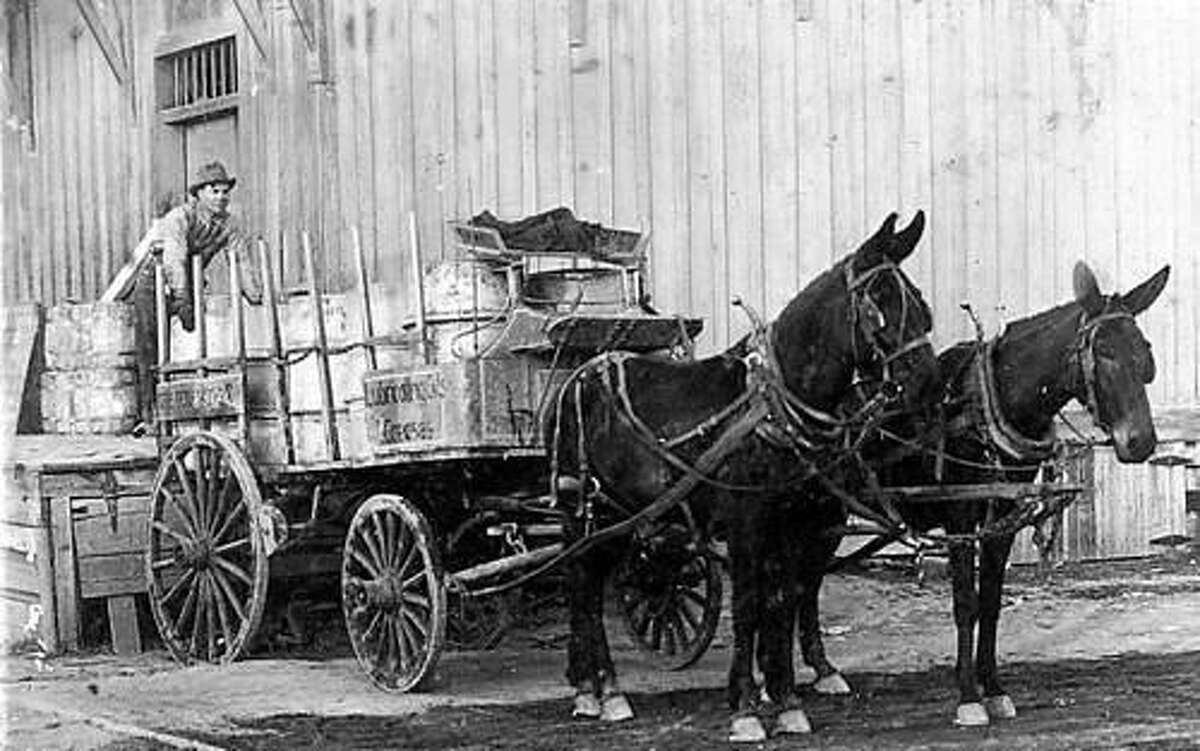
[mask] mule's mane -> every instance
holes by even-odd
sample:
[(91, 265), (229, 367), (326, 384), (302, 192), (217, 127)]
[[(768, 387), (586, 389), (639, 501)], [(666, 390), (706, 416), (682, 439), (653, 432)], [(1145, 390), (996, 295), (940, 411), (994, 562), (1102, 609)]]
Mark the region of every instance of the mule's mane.
[(1078, 318), (1081, 308), (1077, 302), (1063, 303), (1048, 310), (1008, 323), (999, 338), (1006, 344), (1019, 345), (1025, 343), (1032, 338), (1040, 339), (1050, 330), (1059, 328), (1065, 323), (1073, 318)]

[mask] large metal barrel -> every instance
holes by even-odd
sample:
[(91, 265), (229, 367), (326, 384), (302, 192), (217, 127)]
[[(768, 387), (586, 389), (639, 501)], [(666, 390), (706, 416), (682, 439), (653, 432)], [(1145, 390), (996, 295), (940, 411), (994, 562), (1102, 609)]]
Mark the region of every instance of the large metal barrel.
[(43, 429), (46, 433), (77, 434), (126, 433), (138, 422), (136, 358), (133, 307), (127, 303), (113, 302), (67, 303), (50, 308), (46, 316), (45, 347), (46, 370), (41, 377), (41, 398)]

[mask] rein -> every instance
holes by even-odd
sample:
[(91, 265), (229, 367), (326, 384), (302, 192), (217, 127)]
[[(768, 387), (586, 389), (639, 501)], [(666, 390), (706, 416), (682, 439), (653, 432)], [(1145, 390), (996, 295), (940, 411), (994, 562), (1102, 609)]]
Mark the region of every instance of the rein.
[[(983, 437), (989, 446), (1015, 460), (1034, 463), (1007, 466), (998, 461), (990, 464), (968, 460), (944, 450), (945, 435), (950, 431), (943, 431), (942, 446), (935, 451), (922, 444), (881, 428), (879, 433), (890, 440), (934, 456), (938, 464), (937, 476), (941, 477), (941, 463), (945, 461), (970, 468), (1000, 472), (1023, 472), (1039, 468), (1052, 456), (1060, 452), (1061, 444), (1053, 435), (1052, 429), (1040, 438), (1031, 438), (1021, 433), (1004, 415), (1000, 405), (993, 363), (993, 356), (998, 339), (977, 343), (974, 355), (974, 381), (983, 420)], [(1107, 321), (1133, 318), (1129, 312), (1117, 311), (1099, 315), (1080, 324), (1069, 350), (1069, 365), (1079, 367), (1079, 376), (1068, 379), (1073, 382), (1082, 378), (1084, 393), (1073, 395), (1081, 399), (1099, 426), (1107, 430), (1100, 420), (1096, 390), (1095, 339), (1100, 325)], [(975, 542), (985, 538), (1010, 534), (1061, 511), (1072, 501), (1069, 496), (1056, 496), (1048, 502), (1022, 503), (1000, 519), (990, 519), (975, 534), (920, 534), (921, 539), (949, 544)], [(904, 524), (884, 525), (890, 535), (899, 538), (908, 530)], [(1060, 413), (1059, 418), (1078, 434), (1077, 430)], [(1062, 454), (1056, 465), (1070, 457)], [(838, 489), (830, 489), (836, 496)], [(1087, 449), (1081, 448), (1075, 456)]]

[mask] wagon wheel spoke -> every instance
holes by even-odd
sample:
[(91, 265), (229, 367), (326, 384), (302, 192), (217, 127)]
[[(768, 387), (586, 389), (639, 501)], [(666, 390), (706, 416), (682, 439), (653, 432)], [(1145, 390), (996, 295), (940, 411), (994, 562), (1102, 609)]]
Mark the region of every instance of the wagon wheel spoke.
[(383, 561), (385, 566), (394, 566), (400, 545), (404, 544), (403, 532), (397, 532), (397, 520), (394, 514), (384, 514), (385, 529), (383, 531), (383, 540), (381, 543), (381, 548), (385, 557)]
[(214, 567), (222, 569), (237, 578), (248, 586), (252, 586), (254, 582), (249, 573), (227, 558), (218, 556), (215, 556), (211, 559)]
[(246, 504), (237, 502), (229, 515), (222, 523), (217, 532), (212, 535), (212, 540), (217, 541), (222, 540), (229, 531), (234, 522), (240, 519), (243, 515), (247, 514), (247, 509)]
[(217, 597), (211, 577), (205, 576), (204, 580), (206, 621), (205, 626), (208, 658), (211, 662), (215, 657), (217, 622), (217, 615), (216, 611)]
[(189, 543), (193, 542), (194, 538), (186, 537), (172, 528), (168, 525), (155, 519), (152, 523), (152, 528), (163, 533), (177, 541), (183, 543)]
[(226, 467), (226, 473), (220, 489), (217, 494), (216, 503), (216, 510), (211, 520), (208, 530), (214, 539), (220, 539), (216, 526), (218, 521), (224, 517), (226, 510), (230, 489), (237, 487), (237, 483), (236, 476), (232, 470)]
[(207, 460), (209, 449), (200, 445), (194, 453), (196, 465), (195, 470), (195, 485), (193, 493), (193, 499), (195, 503), (197, 530), (208, 530), (209, 509), (207, 509), (208, 495), (208, 479), (207, 475), (209, 464)]
[[(374, 533), (373, 529), (370, 533), (364, 532), (359, 539), (366, 550), (366, 554), (370, 556), (369, 560), (368, 569), (372, 571), (374, 576), (378, 578), (386, 565), (382, 550), (379, 546), (377, 540), (373, 537)], [(378, 519), (372, 518), (372, 527), (378, 523)]]
[[(210, 571), (210, 589), (213, 593), (217, 609), (223, 642), (226, 648), (234, 642), (233, 634), (235, 633), (231, 626), (231, 620), (229, 610), (229, 605), (232, 601), (226, 599), (227, 594), (217, 579), (218, 574), (214, 571)], [(238, 621), (242, 620), (239, 615)], [(236, 603), (234, 603), (236, 611)]]
[(238, 621), (241, 622), (245, 620), (246, 614), (239, 597), (234, 590), (233, 586), (221, 571), (215, 567), (209, 571), (211, 576), (217, 584), (220, 591), (224, 594), (225, 600), (232, 606)]
[(381, 572), (374, 561), (368, 558), (359, 550), (356, 548), (350, 548), (348, 552), (350, 557), (356, 562), (370, 575), (372, 579), (378, 579), (382, 576)]
[(182, 500), (175, 493), (168, 493), (169, 497), (176, 502), (176, 507), (189, 527), (193, 535), (198, 537), (201, 528), (196, 517), (197, 505), (193, 488), (187, 471), (180, 459), (174, 458), (173, 464), (183, 495)]
[(214, 554), (223, 554), (243, 547), (250, 548), (251, 544), (251, 540), (248, 536), (219, 545), (213, 548)]
[(165, 604), (171, 601), (184, 587), (188, 586), (189, 581), (195, 576), (196, 572), (192, 569), (185, 569), (183, 573), (180, 577), (168, 590), (161, 598), (161, 602)]
[(185, 504), (176, 493), (164, 485), (159, 490), (158, 496), (162, 497), (165, 501), (169, 502), (169, 507), (176, 510), (176, 515), (180, 520), (187, 533), (191, 536), (189, 539), (195, 539), (198, 535), (197, 529), (193, 521), (184, 508)]

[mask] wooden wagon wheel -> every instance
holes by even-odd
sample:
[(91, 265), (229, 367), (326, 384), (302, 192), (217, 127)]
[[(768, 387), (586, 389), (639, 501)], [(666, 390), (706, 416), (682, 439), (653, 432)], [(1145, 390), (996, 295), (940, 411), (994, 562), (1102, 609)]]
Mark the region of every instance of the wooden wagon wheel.
[(446, 601), (444, 577), (431, 530), (423, 514), (409, 501), (396, 495), (378, 494), (363, 502), (352, 519), (344, 544), (341, 575), (343, 613), (356, 658), (374, 683), (385, 690), (403, 692), (418, 686), (431, 672), (445, 643)]
[(627, 632), (638, 649), (663, 669), (681, 670), (691, 665), (705, 653), (715, 634), (721, 612), (723, 592), (723, 571), (719, 558), (705, 546), (695, 544), (690, 533), (683, 525), (673, 524), (649, 540), (633, 546), (619, 568), (615, 581)]
[(224, 436), (203, 432), (183, 436), (165, 453), (152, 487), (146, 562), (149, 601), (162, 640), (177, 660), (229, 663), (241, 654), (260, 624), (267, 590), (269, 542), (264, 536), (274, 534), (252, 469), (236, 444)]
[[(514, 621), (514, 613), (519, 603), (519, 593), (511, 591), (477, 598), (464, 593), (448, 592), (447, 647), (458, 650), (489, 650), (496, 647)], [(499, 515), (493, 512), (484, 512), (471, 517), (458, 526), (446, 541), (446, 569), (451, 572), (501, 557), (505, 553), (501, 539), (487, 536), (488, 527), (499, 521)]]

